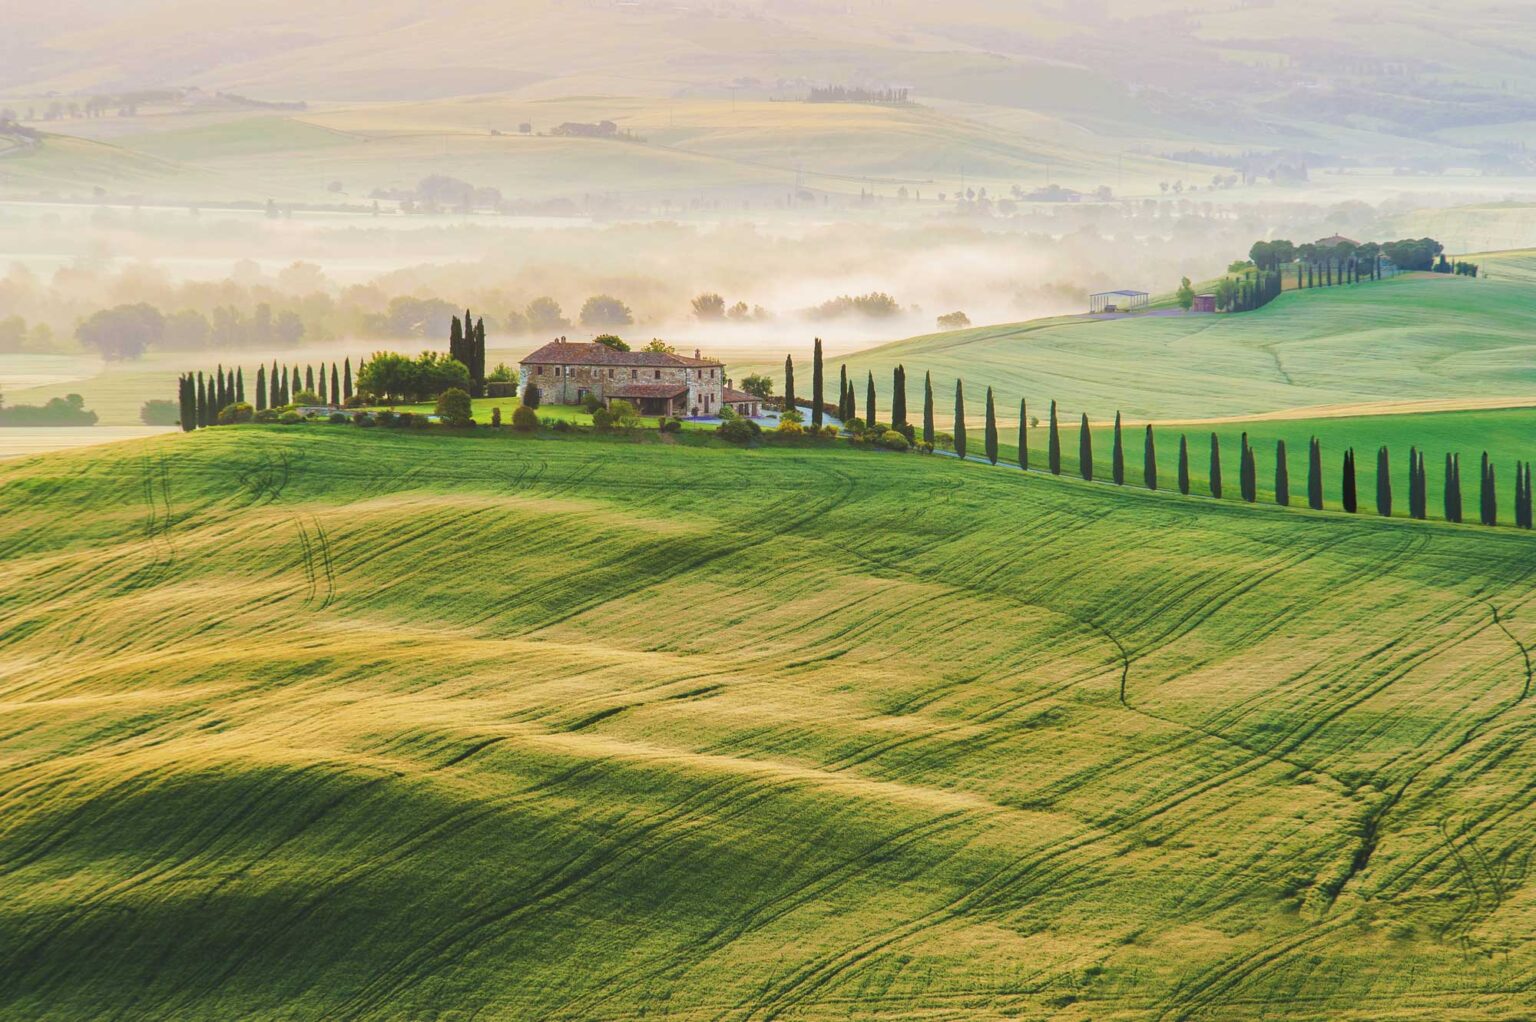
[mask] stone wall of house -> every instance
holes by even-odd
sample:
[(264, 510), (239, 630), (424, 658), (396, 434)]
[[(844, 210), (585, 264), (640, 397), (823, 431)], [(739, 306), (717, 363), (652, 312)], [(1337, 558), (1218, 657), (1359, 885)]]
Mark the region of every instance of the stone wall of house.
[(687, 408), (690, 415), (696, 408), (700, 415), (717, 413), (720, 408), (724, 384), (722, 367), (638, 367), (591, 365), (558, 366), (552, 365), (525, 365), (520, 367), (520, 388), (531, 381), (539, 386), (543, 402), (554, 404), (577, 404), (588, 391), (604, 401), (612, 389), (631, 383), (682, 383), (688, 386)]

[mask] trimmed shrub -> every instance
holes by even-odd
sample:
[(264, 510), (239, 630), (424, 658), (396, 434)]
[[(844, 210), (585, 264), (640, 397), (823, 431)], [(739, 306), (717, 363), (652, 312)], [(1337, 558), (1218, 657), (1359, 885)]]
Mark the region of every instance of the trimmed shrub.
[(290, 403), (296, 405), (312, 406), (324, 404), (316, 392), (308, 390), (303, 390), (294, 394)]
[(910, 448), (910, 444), (906, 436), (894, 429), (890, 429), (881, 434), (880, 442), (883, 446), (894, 451), (905, 451)]
[(421, 416), (411, 412), (402, 412), (397, 415), (394, 424), (401, 428), (415, 428), (418, 420)]
[(333, 424), (344, 424), (349, 421), (349, 417), (343, 412), (338, 411), (333, 413), (328, 417), (328, 421)]
[(679, 433), (682, 429), (682, 423), (680, 419), (672, 418), (661, 418), (658, 423), (658, 431), (665, 433)]
[(592, 422), (594, 427), (599, 431), (607, 432), (614, 424), (614, 418), (608, 409), (599, 405), (596, 409), (592, 411)]
[(512, 417), (512, 427), (520, 432), (531, 433), (536, 431), (539, 427), (539, 420), (535, 410), (527, 405), (520, 405), (514, 411)]
[(356, 409), (368, 406), (373, 403), (370, 396), (359, 392), (351, 395), (342, 402), (342, 406), (347, 409)]
[(217, 419), (218, 425), (228, 425), (252, 422), (254, 417), (254, 410), (251, 405), (243, 402), (237, 402), (227, 406), (219, 412)]
[(278, 423), (286, 425), (291, 425), (300, 423), (304, 421), (303, 417), (296, 411), (290, 409), (281, 413), (278, 418)]
[(502, 424), (501, 408), (497, 406), (492, 409), (491, 427), (496, 428), (500, 428)]
[(826, 424), (821, 427), (819, 435), (825, 439), (829, 439), (836, 438), (839, 434), (839, 429), (835, 426), (830, 424)]
[(253, 421), (262, 424), (269, 424), (276, 423), (279, 417), (279, 413), (276, 409), (268, 408), (255, 412)]
[(351, 421), (358, 427), (372, 427), (377, 424), (372, 414), (365, 412), (355, 412)]
[(399, 416), (393, 412), (388, 410), (384, 410), (376, 413), (374, 417), (377, 424), (384, 427), (395, 427), (399, 421)]
[(717, 428), (716, 433), (725, 440), (735, 443), (747, 444), (761, 434), (761, 428), (751, 420), (739, 418), (723, 422)]
[(444, 391), (438, 396), (435, 408), (435, 412), (444, 425), (453, 428), (460, 428), (474, 425), (470, 395), (461, 388), (453, 387)]

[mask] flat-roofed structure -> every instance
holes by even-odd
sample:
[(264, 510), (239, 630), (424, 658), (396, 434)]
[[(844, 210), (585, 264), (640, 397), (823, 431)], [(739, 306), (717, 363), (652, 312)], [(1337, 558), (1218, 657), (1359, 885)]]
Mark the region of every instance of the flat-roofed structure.
[(1149, 292), (1134, 290), (1115, 290), (1090, 294), (1090, 314), (1133, 312), (1147, 308), (1150, 301)]

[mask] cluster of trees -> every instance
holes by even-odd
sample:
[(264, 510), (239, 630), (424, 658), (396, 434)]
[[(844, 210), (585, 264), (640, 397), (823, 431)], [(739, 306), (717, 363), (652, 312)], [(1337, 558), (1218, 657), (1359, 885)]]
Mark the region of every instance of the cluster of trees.
[(17, 427), (56, 427), (91, 426), (96, 424), (98, 417), (96, 413), (85, 408), (83, 396), (76, 394), (70, 394), (62, 398), (56, 397), (49, 400), (43, 405), (23, 405), (5, 406), (0, 400), (0, 428)]
[(909, 96), (910, 90), (904, 87), (871, 89), (869, 88), (832, 85), (811, 88), (807, 96), (806, 102), (817, 103), (857, 103), (906, 104), (910, 102)]
[(470, 371), (461, 361), (437, 352), (425, 351), (414, 359), (394, 352), (377, 352), (358, 368), (357, 391), (383, 404), (416, 403), (432, 399), (453, 388), (469, 391), (472, 386)]
[[(207, 376), (202, 372), (183, 374), (178, 381), (177, 422), (187, 431), (228, 421), (246, 421), (251, 413), (299, 406), (346, 405), (353, 400), (353, 371), (348, 357), (342, 365), (332, 364), (281, 366), (273, 361), (270, 371), (263, 365), (256, 370), (251, 401), (247, 401), (243, 368), (225, 370), (221, 365)], [(152, 415), (159, 419), (159, 411), (151, 407), (161, 402), (147, 402), (143, 414), (147, 423)]]
[(873, 292), (857, 296), (843, 295), (822, 303), (808, 311), (809, 318), (824, 320), (856, 315), (872, 318), (889, 318), (899, 315), (902, 309), (892, 296), (882, 292)]
[(744, 301), (739, 301), (727, 307), (724, 298), (716, 292), (706, 292), (695, 297), (691, 303), (694, 316), (702, 322), (715, 322), (730, 321), (735, 322), (768, 321), (773, 318), (772, 314), (760, 305), (749, 307)]
[(469, 393), (474, 397), (484, 396), (485, 370), (485, 328), (483, 319), (476, 321), (472, 319), (470, 311), (466, 309), (462, 323), (457, 316), (453, 316), (450, 332), (448, 359), (467, 369), (469, 381)]
[(259, 302), (249, 316), (234, 306), (217, 306), (210, 317), (195, 309), (184, 309), (167, 315), (148, 303), (121, 304), (97, 311), (76, 327), (76, 339), (83, 347), (94, 348), (108, 361), (137, 359), (149, 348), (192, 350), (211, 347), (262, 346), (293, 346), (305, 337), (306, 329), (297, 312), (290, 309), (275, 312), (270, 303)]

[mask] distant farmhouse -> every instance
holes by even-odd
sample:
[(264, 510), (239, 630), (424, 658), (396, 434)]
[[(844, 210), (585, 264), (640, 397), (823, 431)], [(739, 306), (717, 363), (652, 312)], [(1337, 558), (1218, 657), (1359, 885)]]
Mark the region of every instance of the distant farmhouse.
[(729, 387), (722, 362), (702, 358), (697, 350), (692, 358), (665, 352), (616, 350), (599, 342), (568, 342), (562, 339), (548, 343), (520, 361), (522, 387), (531, 382), (539, 387), (543, 400), (553, 404), (578, 404), (593, 396), (607, 405), (617, 398), (631, 402), (641, 414), (678, 417), (716, 416), (725, 405), (738, 414), (755, 418), (761, 414), (761, 398)]

